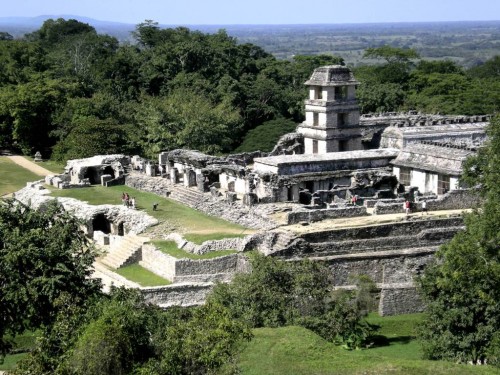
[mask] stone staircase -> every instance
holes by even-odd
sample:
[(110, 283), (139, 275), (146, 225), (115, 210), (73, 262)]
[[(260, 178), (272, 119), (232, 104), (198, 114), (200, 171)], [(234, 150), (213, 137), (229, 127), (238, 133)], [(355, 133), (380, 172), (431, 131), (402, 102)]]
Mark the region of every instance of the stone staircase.
[(140, 256), (140, 252), (144, 243), (150, 240), (148, 238), (130, 234), (125, 236), (124, 236), (122, 240), (111, 246), (108, 252), (100, 261), (105, 265), (114, 269), (117, 269), (137, 261)]
[(296, 235), (292, 233), (285, 231), (277, 231), (278, 235), (275, 242), (274, 241), (273, 249), (276, 251), (280, 251), (285, 249), (296, 239)]
[(170, 193), (169, 198), (173, 199), (190, 207), (196, 208), (199, 203), (203, 202), (206, 198), (204, 193), (199, 191), (196, 187), (186, 187), (180, 184), (171, 184), (169, 187)]

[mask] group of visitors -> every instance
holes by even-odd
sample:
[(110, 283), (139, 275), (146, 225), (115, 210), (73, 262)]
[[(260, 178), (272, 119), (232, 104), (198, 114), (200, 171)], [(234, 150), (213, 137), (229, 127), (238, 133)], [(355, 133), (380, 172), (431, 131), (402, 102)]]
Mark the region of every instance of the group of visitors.
[[(411, 213), (411, 203), (408, 198), (407, 198), (403, 204), (403, 207), (407, 216)], [(421, 204), (421, 208), (422, 216), (425, 212), (426, 216), (428, 214), (427, 203), (424, 199)]]
[(129, 194), (124, 192), (123, 194), (122, 192), (122, 204), (127, 207), (134, 209), (136, 209), (136, 201), (135, 197), (130, 197)]

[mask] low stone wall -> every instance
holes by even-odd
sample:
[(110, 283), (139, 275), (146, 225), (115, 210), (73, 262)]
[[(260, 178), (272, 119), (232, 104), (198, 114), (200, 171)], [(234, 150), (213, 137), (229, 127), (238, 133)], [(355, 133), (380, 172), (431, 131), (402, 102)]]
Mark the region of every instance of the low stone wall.
[(212, 289), (214, 284), (212, 283), (181, 283), (179, 284), (174, 284), (166, 286), (140, 288), (146, 302), (152, 303), (164, 308), (175, 306), (181, 306), (186, 307), (191, 306), (202, 305), (205, 301), (207, 296)]
[(168, 197), (170, 194), (170, 184), (168, 180), (163, 178), (157, 177), (158, 178), (148, 177), (143, 175), (139, 176), (134, 176), (130, 175), (125, 178), (125, 185), (134, 188), (138, 190), (145, 191), (153, 193), (162, 197)]
[(403, 201), (401, 202), (393, 203), (377, 202), (374, 207), (373, 214), (376, 215), (392, 214), (399, 213), (404, 213), (405, 211), (404, 207), (403, 206)]
[(150, 244), (143, 244), (142, 249), (141, 259), (139, 262), (140, 265), (154, 273), (171, 281), (173, 281), (175, 277), (175, 263), (177, 259), (164, 253), (160, 251), (154, 246)]
[(396, 203), (400, 204), (402, 208), (403, 202), (406, 200), (403, 198), (396, 198), (394, 199), (366, 199), (363, 201), (363, 205), (368, 208), (373, 208), (378, 203), (382, 203), (386, 204), (391, 203), (395, 204)]
[[(435, 199), (426, 199), (422, 197), (415, 202), (412, 202), (411, 206), (412, 212), (421, 212), (422, 208), (422, 200), (427, 200), (427, 209), (430, 211), (467, 209), (477, 207), (481, 204), (481, 199), (477, 190), (469, 189), (456, 189), (458, 190), (453, 190)], [(380, 201), (375, 204), (373, 213), (377, 215), (385, 214), (402, 213), (404, 212), (403, 203), (403, 199), (401, 202), (395, 203)]]
[(308, 253), (316, 256), (320, 254), (357, 254), (368, 251), (375, 252), (390, 249), (397, 249), (436, 246), (440, 245), (450, 240), (462, 227), (448, 227), (442, 228), (425, 229), (419, 232), (402, 236), (384, 237), (356, 240), (309, 244)]
[(229, 250), (233, 250), (242, 251), (243, 247), (244, 239), (242, 238), (229, 238), (218, 240), (211, 240), (205, 241), (200, 245), (191, 242), (186, 240), (180, 234), (176, 233), (172, 233), (166, 236), (165, 235), (165, 240), (170, 240), (175, 242), (178, 248), (193, 254), (202, 255), (214, 251)]
[(383, 316), (404, 314), (420, 312), (424, 311), (425, 305), (422, 298), (413, 284), (396, 284), (394, 285), (389, 285), (383, 286), (380, 293), (379, 310), (379, 315)]
[[(477, 207), (481, 204), (481, 198), (478, 191), (471, 189), (461, 189), (459, 190), (453, 190), (435, 200), (431, 200), (427, 201), (427, 206), (428, 210), (442, 210), (465, 209)], [(421, 211), (421, 203), (419, 209)]]
[(228, 250), (240, 250), (243, 240), (244, 239), (238, 238), (228, 238), (220, 240), (212, 240), (203, 242), (203, 244), (199, 245), (194, 253), (197, 254), (204, 254), (215, 251)]
[(321, 209), (315, 210), (305, 210), (295, 211), (288, 213), (287, 217), (287, 221), (288, 225), (303, 222), (314, 222), (329, 219), (352, 217), (362, 216), (367, 215), (366, 207), (360, 206), (346, 206), (348, 207), (340, 208)]
[(244, 264), (246, 260), (238, 254), (232, 254), (215, 258), (195, 260), (185, 258), (179, 259), (163, 253), (157, 249), (152, 245), (148, 244), (143, 246), (142, 251), (142, 257), (139, 264), (145, 268), (175, 283), (182, 282), (217, 282), (215, 281), (225, 282), (230, 281), (233, 275), (237, 272), (244, 271)]
[(351, 240), (369, 239), (383, 237), (412, 236), (426, 229), (456, 227), (463, 226), (463, 219), (459, 217), (455, 218), (433, 219), (428, 219), (424, 216), (423, 220), (406, 221), (361, 227), (336, 229), (307, 233), (301, 235), (300, 237), (310, 243), (316, 243), (333, 242)]
[(353, 284), (353, 276), (360, 275), (367, 275), (376, 283), (382, 284), (393, 283), (412, 283), (414, 276), (419, 274), (433, 258), (437, 247), (431, 247), (408, 250), (404, 249), (373, 253), (363, 253), (358, 255), (332, 256), (312, 258), (312, 260), (322, 262), (326, 264), (330, 270), (333, 280), (334, 286), (348, 286)]

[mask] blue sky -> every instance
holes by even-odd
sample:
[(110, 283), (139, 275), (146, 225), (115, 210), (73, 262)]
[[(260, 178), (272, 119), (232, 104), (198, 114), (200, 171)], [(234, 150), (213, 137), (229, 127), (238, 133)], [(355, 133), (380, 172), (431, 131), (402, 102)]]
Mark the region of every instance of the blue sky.
[[(500, 20), (500, 0), (329, 0), (317, 1), (295, 0), (84, 0), (1, 0), (0, 17), (17, 16), (60, 15), (78, 15), (103, 20), (136, 24), (149, 18), (162, 24), (188, 25), (203, 24), (225, 25), (234, 24), (294, 24), (339, 23), (402, 22), (480, 20)], [(310, 8), (308, 4), (315, 4), (315, 8)]]

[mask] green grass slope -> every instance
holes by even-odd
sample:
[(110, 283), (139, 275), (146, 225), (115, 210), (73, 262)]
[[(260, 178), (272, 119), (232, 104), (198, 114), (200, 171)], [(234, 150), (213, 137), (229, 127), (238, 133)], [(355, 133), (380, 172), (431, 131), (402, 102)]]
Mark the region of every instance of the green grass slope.
[(421, 318), (419, 314), (391, 317), (370, 317), (369, 321), (381, 325), (380, 334), (372, 348), (361, 350), (348, 351), (326, 341), (314, 333), (302, 327), (262, 328), (253, 330), (254, 336), (252, 341), (244, 345), (237, 362), (242, 374), (249, 375), (271, 374), (275, 375), (352, 374), (405, 374), (462, 375), (469, 374), (499, 374), (499, 370), (488, 366), (478, 366), (462, 365), (441, 361), (434, 361), (422, 360), (419, 345), (414, 336), (415, 331)]

